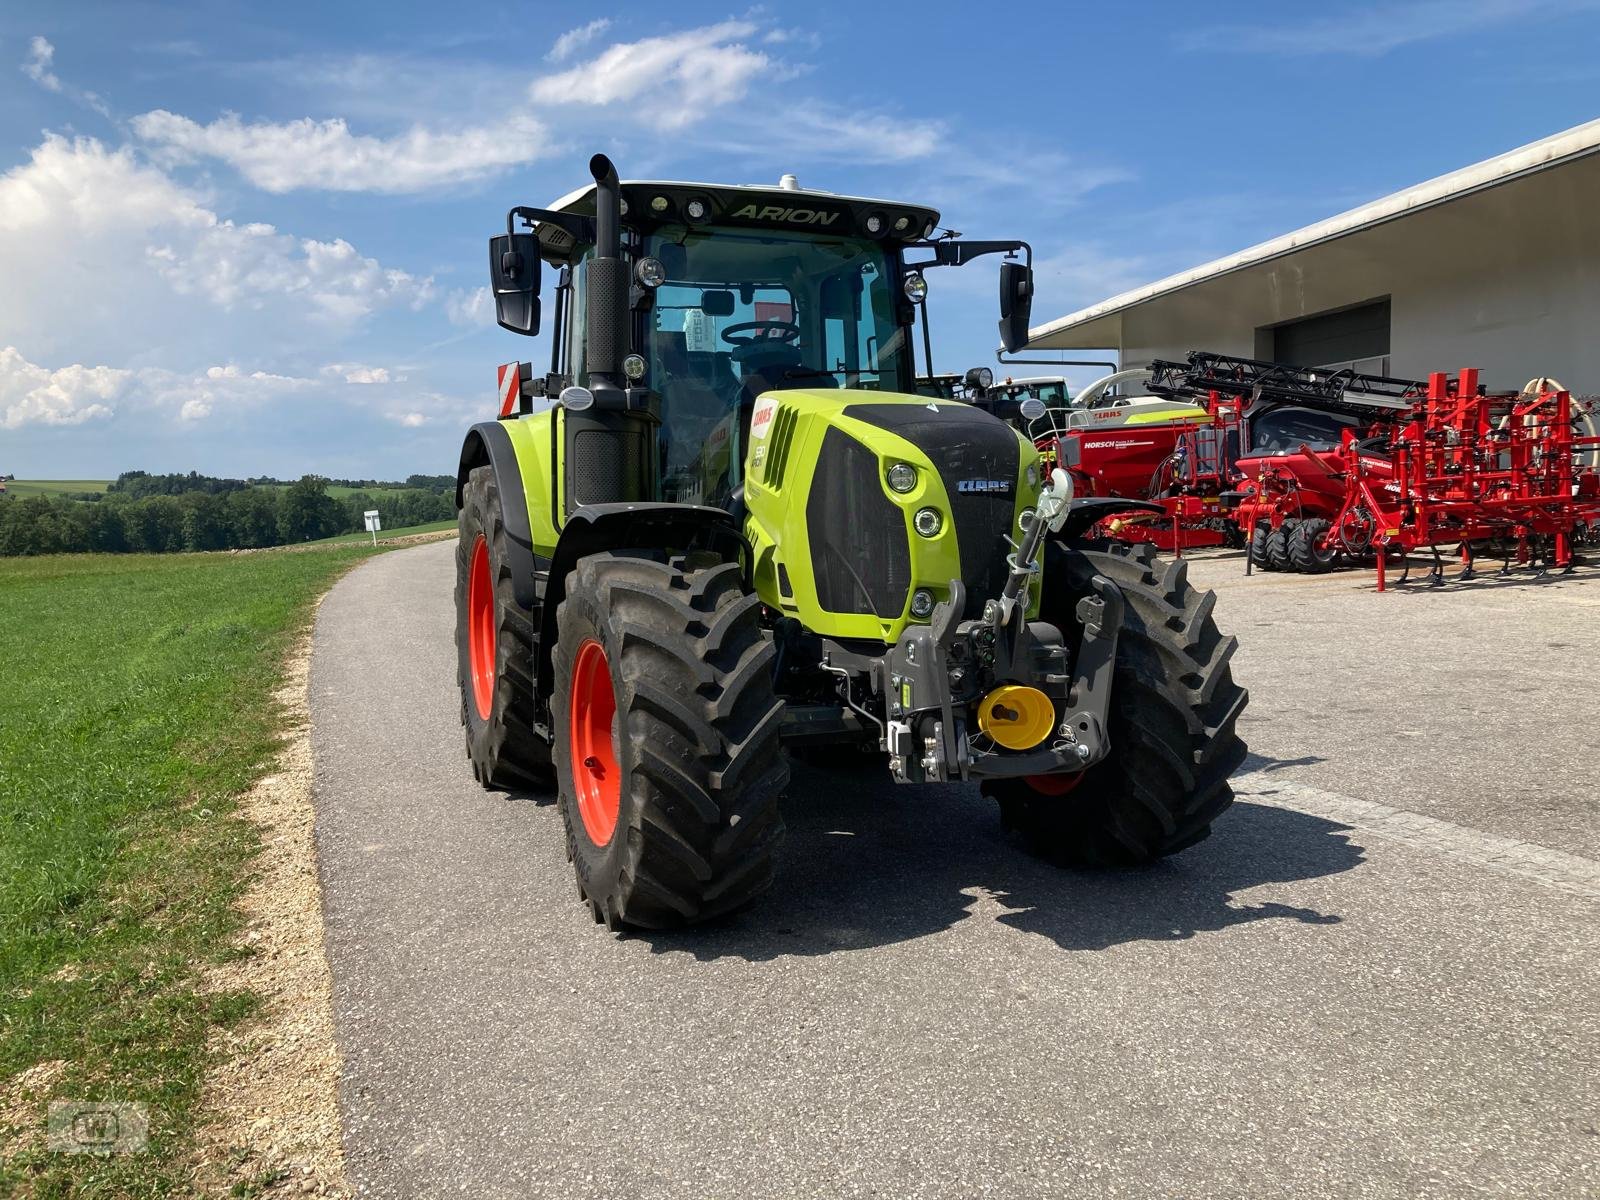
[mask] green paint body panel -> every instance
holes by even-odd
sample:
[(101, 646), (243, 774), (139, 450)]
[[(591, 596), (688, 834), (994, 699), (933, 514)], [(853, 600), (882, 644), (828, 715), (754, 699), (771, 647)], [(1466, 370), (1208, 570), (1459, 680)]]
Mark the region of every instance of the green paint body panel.
[(553, 556), (559, 535), (555, 525), (551, 486), (552, 450), (552, 428), (554, 424), (558, 462), (561, 444), (560, 410), (553, 408), (500, 422), (515, 450), (530, 522), (534, 553), (548, 559)]
[[(910, 594), (925, 587), (940, 601), (948, 597), (950, 580), (962, 577), (956, 531), (943, 481), (925, 452), (915, 443), (848, 414), (851, 404), (930, 406), (927, 397), (864, 390), (800, 389), (766, 394), (757, 405), (745, 465), (746, 535), (754, 552), (753, 570), (756, 593), (772, 609), (797, 618), (808, 629), (823, 636), (895, 642), (911, 621)], [(880, 460), (879, 483), (886, 497), (903, 513), (910, 556), (910, 579), (904, 610), (891, 616), (831, 613), (821, 607), (810, 560), (807, 505), (825, 432), (835, 427), (869, 448)], [(552, 557), (560, 535), (553, 520), (552, 468), (552, 421), (557, 455), (562, 444), (559, 409), (538, 412), (501, 422), (516, 452), (536, 555)], [(1014, 490), (1014, 515), (1036, 503), (1039, 484), (1027, 482), (1030, 466), (1039, 480), (1039, 455), (1030, 442), (1018, 433), (1019, 455)], [(889, 490), (885, 473), (897, 461), (917, 468), (917, 486), (904, 495)], [(914, 532), (912, 516), (922, 507), (936, 507), (944, 518), (941, 531), (930, 539)], [(1039, 588), (1032, 588), (1029, 597), (1029, 616), (1037, 616)], [(780, 586), (780, 565), (790, 588), (787, 594)], [(962, 404), (958, 401), (938, 400), (940, 409)], [(849, 537), (848, 529), (827, 536)]]
[[(756, 591), (764, 604), (798, 619), (808, 630), (831, 637), (896, 641), (912, 618), (909, 611), (910, 595), (919, 588), (929, 588), (939, 601), (948, 597), (950, 580), (962, 577), (952, 509), (940, 476), (921, 446), (848, 414), (851, 404), (930, 406), (929, 397), (860, 390), (802, 389), (768, 393), (757, 405), (746, 458), (745, 499), (748, 514), (744, 530), (755, 552), (754, 577)], [(886, 497), (903, 513), (910, 554), (911, 580), (904, 610), (892, 616), (832, 613), (821, 607), (810, 561), (807, 504), (824, 436), (833, 426), (868, 447), (880, 460), (879, 483)], [(1030, 443), (1018, 433), (1019, 455), (1014, 491), (1014, 516), (1037, 502), (1038, 486), (1027, 481), (1030, 465), (1037, 481), (1040, 455)], [(894, 493), (888, 486), (885, 471), (897, 461), (917, 467), (918, 483), (910, 493)], [(944, 519), (941, 531), (931, 539), (917, 534), (911, 524), (915, 512), (925, 506), (939, 510)], [(1037, 615), (1038, 588), (1030, 591), (1029, 615)], [(938, 407), (963, 406), (961, 402), (939, 400)], [(849, 537), (850, 530), (830, 531), (832, 537)], [(763, 421), (762, 412), (768, 405), (774, 411)], [(786, 577), (790, 595), (779, 585)]]

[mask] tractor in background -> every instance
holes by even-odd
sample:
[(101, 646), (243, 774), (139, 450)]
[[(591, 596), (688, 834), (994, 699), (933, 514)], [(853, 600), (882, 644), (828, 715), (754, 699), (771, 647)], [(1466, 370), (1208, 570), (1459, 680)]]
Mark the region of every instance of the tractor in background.
[(933, 370), (925, 303), (930, 273), (1000, 254), (1000, 341), (1012, 351), (1025, 341), (1033, 284), (1029, 246), (943, 234), (929, 207), (801, 190), (790, 176), (775, 187), (622, 181), (605, 156), (593, 158), (590, 182), (545, 208), (514, 207), (488, 250), (498, 324), (519, 336), (549, 329), (549, 370), (518, 361), (501, 367), (499, 417), (470, 428), (458, 465), (457, 654), (466, 757), (488, 788), (555, 788), (580, 897), (609, 928), (682, 926), (742, 907), (769, 885), (784, 827), (779, 803), (790, 779), (785, 747), (864, 746), (899, 784), (972, 781), (998, 803), (1002, 823), (1042, 854), (1068, 863), (1135, 864), (1172, 854), (1203, 839), (1232, 798), (1228, 778), (1246, 754), (1235, 725), (1248, 697), (1229, 670), (1234, 643), (1215, 627), (1212, 599), (1151, 549), (1088, 539), (1106, 501), (1080, 495), (1015, 427), (970, 403), (917, 393)]

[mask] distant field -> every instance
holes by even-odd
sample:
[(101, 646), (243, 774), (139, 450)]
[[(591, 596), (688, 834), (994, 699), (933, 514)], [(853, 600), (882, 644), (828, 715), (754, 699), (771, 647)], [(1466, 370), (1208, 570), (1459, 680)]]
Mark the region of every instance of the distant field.
[[(47, 495), (66, 495), (76, 493), (105, 492), (112, 481), (106, 480), (14, 480), (3, 485), (10, 494), (18, 496)], [(378, 488), (370, 489), (336, 485), (331, 485), (326, 488), (328, 496), (343, 500), (362, 491), (379, 501), (391, 500), (398, 495), (416, 489)], [(288, 483), (271, 486), (287, 487)]]
[[(393, 529), (381, 529), (377, 537), (380, 543), (385, 539), (395, 538), (444, 530), (453, 530), (457, 528), (457, 520), (444, 520), (431, 523)], [(371, 543), (371, 535), (365, 532), (341, 534), (307, 543), (311, 545), (335, 545), (359, 542)]]
[(260, 774), (275, 752), (281, 719), (271, 698), (284, 655), (310, 616), (312, 601), (343, 572), (374, 552), (353, 544), (297, 553), (48, 556), (0, 560), (0, 961), (0, 1114), (18, 1112), (12, 1080), (27, 1070), (36, 1096), (140, 1101), (150, 1106), (151, 1153), (106, 1159), (48, 1154), (36, 1146), (12, 1154), (0, 1115), (0, 1195), (115, 1197), (188, 1195), (193, 1126), (210, 1039), (253, 1009), (253, 995), (204, 988), (206, 966), (241, 953), (235, 901), (258, 845), (256, 830), (234, 815), (234, 798)]
[(39, 495), (65, 495), (75, 493), (105, 492), (111, 481), (106, 480), (13, 480), (3, 484), (8, 494), (23, 497)]

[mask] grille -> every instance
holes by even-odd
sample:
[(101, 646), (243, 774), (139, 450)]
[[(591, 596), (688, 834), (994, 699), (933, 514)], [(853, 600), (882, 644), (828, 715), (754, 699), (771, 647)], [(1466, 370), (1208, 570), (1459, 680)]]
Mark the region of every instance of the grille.
[[(1015, 484), (1020, 464), (1020, 443), (1011, 426), (977, 409), (949, 402), (932, 411), (923, 404), (861, 404), (847, 406), (845, 414), (902, 437), (922, 450), (939, 474), (948, 497), (957, 538), (962, 580), (967, 592), (965, 617), (980, 617), (984, 600), (998, 596), (1005, 582), (1015, 508)], [(962, 482), (1001, 480), (1008, 485), (1003, 493), (962, 491)]]
[(884, 493), (879, 480), (879, 460), (867, 447), (836, 428), (829, 428), (825, 434), (806, 507), (809, 545), (820, 606), (828, 612), (898, 617), (904, 610), (910, 585), (909, 535), (903, 513)]
[(780, 407), (774, 419), (764, 466), (764, 482), (773, 490), (781, 490), (786, 472), (789, 451), (797, 421), (796, 413), (791, 407)]
[(633, 429), (575, 428), (568, 457), (567, 483), (569, 506), (637, 500), (642, 494), (640, 481), (643, 477), (644, 449), (642, 436)]

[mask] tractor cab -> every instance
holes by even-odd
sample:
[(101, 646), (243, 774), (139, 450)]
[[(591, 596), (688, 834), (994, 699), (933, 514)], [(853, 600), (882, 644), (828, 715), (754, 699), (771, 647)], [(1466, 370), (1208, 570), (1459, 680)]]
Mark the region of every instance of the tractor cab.
[[(592, 392), (596, 409), (619, 408), (635, 417), (620, 434), (638, 470), (617, 498), (729, 507), (739, 494), (756, 400), (766, 394), (803, 388), (918, 394), (913, 334), (927, 291), (927, 268), (961, 264), (979, 254), (1002, 252), (1009, 259), (1002, 274), (1003, 341), (1024, 337), (1031, 289), (1031, 251), (1023, 242), (973, 243), (935, 238), (939, 213), (924, 206), (803, 190), (787, 175), (776, 188), (602, 179), (563, 197), (546, 210), (514, 209), (491, 257), (518, 252), (524, 274), (495, 283), (500, 325), (518, 332), (534, 332), (539, 314), (534, 256), (557, 270), (550, 370), (542, 380), (527, 376), (527, 395), (559, 400), (572, 387)], [(616, 352), (597, 362), (593, 333), (596, 320), (617, 321)], [(600, 234), (615, 189), (615, 253)], [(923, 357), (932, 355), (923, 314)], [(534, 232), (514, 233), (519, 220)]]

